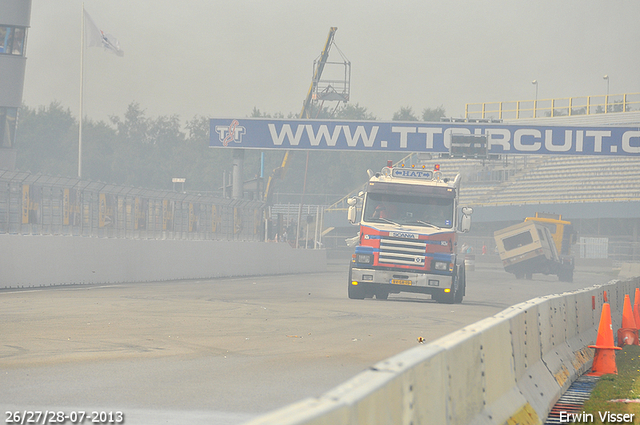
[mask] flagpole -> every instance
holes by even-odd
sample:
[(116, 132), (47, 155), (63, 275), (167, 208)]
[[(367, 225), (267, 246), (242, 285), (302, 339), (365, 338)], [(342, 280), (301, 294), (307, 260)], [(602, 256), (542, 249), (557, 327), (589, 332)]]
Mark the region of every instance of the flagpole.
[(84, 1), (82, 5), (81, 39), (80, 72), (80, 88), (79, 119), (79, 132), (78, 155), (78, 177), (82, 179), (82, 138), (83, 116), (83, 87), (84, 65), (84, 58), (85, 42), (84, 38), (85, 30), (85, 22)]

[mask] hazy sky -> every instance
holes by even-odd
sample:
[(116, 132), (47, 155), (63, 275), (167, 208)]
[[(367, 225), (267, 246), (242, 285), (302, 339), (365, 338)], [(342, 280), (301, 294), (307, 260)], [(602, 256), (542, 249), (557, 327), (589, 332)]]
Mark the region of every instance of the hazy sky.
[[(539, 82), (539, 98), (603, 95), (606, 90), (605, 74), (609, 75), (610, 94), (640, 92), (640, 3), (636, 0), (527, 0), (423, 1), (274, 0), (270, 1), (162, 0), (84, 0), (85, 7), (99, 28), (117, 37), (126, 56), (120, 58), (95, 46), (85, 50), (85, 115), (104, 121), (111, 115), (123, 115), (128, 104), (137, 101), (149, 116), (178, 114), (184, 121), (198, 115), (210, 117), (246, 117), (254, 107), (269, 113), (298, 113), (311, 82), (313, 62), (321, 51), (331, 26), (339, 27), (334, 41), (352, 63), (351, 102), (365, 107), (379, 119), (388, 121), (401, 106), (411, 106), (418, 114), (426, 107), (444, 106), (448, 116), (463, 116), (465, 103), (534, 99), (535, 93), (534, 79)], [(27, 51), (27, 65), (23, 101), (30, 106), (48, 105), (54, 99), (77, 114), (79, 106), (81, 0), (33, 0)]]

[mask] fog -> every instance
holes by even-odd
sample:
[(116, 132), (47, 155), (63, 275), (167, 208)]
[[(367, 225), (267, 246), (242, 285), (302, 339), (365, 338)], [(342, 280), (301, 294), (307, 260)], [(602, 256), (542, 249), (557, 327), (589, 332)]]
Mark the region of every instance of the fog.
[[(639, 92), (638, 55), (640, 44), (640, 2), (628, 1), (473, 1), (309, 1), (279, 0), (267, 2), (240, 0), (234, 2), (86, 0), (84, 6), (100, 29), (117, 37), (126, 56), (120, 58), (96, 47), (85, 50), (85, 114), (94, 119), (106, 119), (111, 115), (122, 115), (130, 102), (138, 102), (151, 116), (177, 114), (186, 119), (198, 115), (213, 117), (245, 117), (256, 107), (268, 113), (299, 112), (311, 80), (313, 61), (321, 51), (331, 26), (339, 27), (334, 41), (352, 63), (351, 104), (359, 103), (379, 119), (388, 120), (401, 106), (411, 106), (418, 114), (425, 108), (443, 106), (449, 116), (463, 116), (466, 103), (534, 99), (535, 93), (534, 79), (538, 81), (538, 99), (605, 94), (604, 74), (609, 75), (610, 94)], [(77, 114), (79, 101), (81, 1), (33, 0), (27, 51), (27, 65), (23, 100), (28, 106), (46, 105), (55, 100)]]

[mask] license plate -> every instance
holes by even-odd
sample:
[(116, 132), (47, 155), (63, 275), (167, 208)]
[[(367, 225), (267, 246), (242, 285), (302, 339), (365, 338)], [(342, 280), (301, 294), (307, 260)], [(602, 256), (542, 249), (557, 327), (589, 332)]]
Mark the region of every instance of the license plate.
[(392, 284), (399, 285), (406, 285), (410, 286), (412, 285), (412, 281), (410, 280), (392, 279), (390, 283)]

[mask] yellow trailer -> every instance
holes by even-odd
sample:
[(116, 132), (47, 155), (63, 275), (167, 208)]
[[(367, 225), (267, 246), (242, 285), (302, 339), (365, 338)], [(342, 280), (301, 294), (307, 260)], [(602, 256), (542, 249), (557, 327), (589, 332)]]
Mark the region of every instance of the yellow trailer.
[[(560, 249), (562, 245), (564, 230), (571, 236), (569, 242), (574, 236), (572, 229), (565, 229), (565, 223), (559, 223), (557, 219), (545, 218), (543, 222), (537, 213), (535, 218), (528, 218), (523, 222), (494, 232), (494, 237), (501, 260), (506, 271), (512, 273), (519, 279), (526, 278), (531, 280), (533, 273), (554, 274), (562, 281), (572, 282), (573, 278), (574, 263), (572, 257), (563, 255), (558, 249), (556, 239), (560, 240)], [(559, 228), (563, 229), (558, 233)]]

